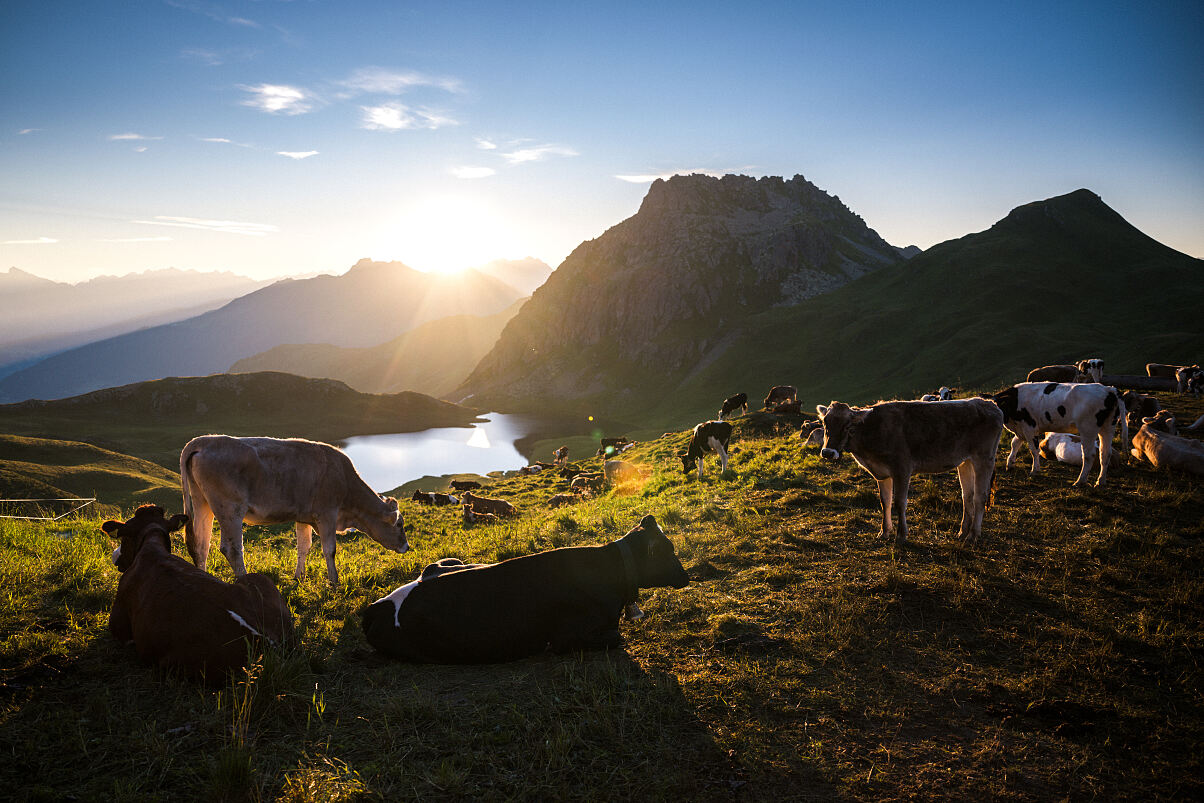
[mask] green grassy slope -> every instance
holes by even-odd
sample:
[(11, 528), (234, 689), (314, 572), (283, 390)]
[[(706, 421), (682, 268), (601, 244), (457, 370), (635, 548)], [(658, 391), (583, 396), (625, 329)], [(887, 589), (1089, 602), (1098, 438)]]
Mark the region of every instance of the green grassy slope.
[(1018, 208), (989, 230), (937, 245), (903, 265), (882, 269), (829, 294), (760, 315), (726, 353), (665, 397), (652, 416), (681, 423), (713, 415), (723, 398), (742, 391), (759, 400), (775, 384), (795, 384), (809, 406), (836, 398), (852, 402), (870, 402), (890, 396), (913, 397), (945, 385), (964, 388), (992, 387), (1022, 381), (1032, 367), (1101, 356), (1109, 373), (1142, 373), (1148, 361), (1190, 363), (1199, 361), (1204, 325), (1197, 311), (1204, 306), (1204, 262), (1167, 248), (1138, 231), (1086, 189), (1080, 191)]
[[(876, 538), (879, 517), (873, 481), (849, 460), (833, 466), (799, 444), (793, 425), (738, 418), (730, 471), (717, 477), (713, 458), (702, 481), (682, 476), (675, 454), (689, 436), (683, 431), (642, 444), (624, 456), (650, 470), (648, 482), (552, 512), (544, 501), (559, 489), (551, 475), (499, 478), (490, 493), (514, 501), (522, 515), (508, 524), (463, 528), (456, 511), (403, 503), (414, 551), (399, 556), (358, 535), (340, 540), (341, 589), (327, 589), (317, 549), (303, 584), (290, 582), (296, 547), (288, 528), (248, 528), (247, 565), (275, 578), (298, 619), (299, 644), (257, 668), (252, 679), (216, 693), (158, 674), (107, 635), (107, 613), (118, 579), (97, 521), (79, 522), (72, 538), (46, 528), (0, 521), (0, 751), (0, 785), (18, 799), (183, 799), (384, 800), (422, 798), (642, 800), (930, 800), (1195, 799), (1204, 795), (1204, 679), (1198, 659), (1204, 638), (1204, 489), (1198, 481), (1127, 464), (1113, 472), (1105, 489), (1073, 489), (1074, 468), (1054, 463), (1037, 477), (1001, 470), (979, 544), (955, 543), (961, 503), (954, 473), (916, 478), (911, 495), (912, 544), (897, 552)], [(360, 609), (444, 555), (488, 562), (557, 546), (600, 543), (619, 537), (646, 512), (656, 515), (692, 577), (690, 587), (641, 592), (645, 620), (621, 625), (627, 647), (607, 653), (536, 657), (496, 667), (411, 666), (382, 659), (366, 644), (357, 620)], [(1162, 401), (1186, 420), (1204, 413), (1204, 401), (1165, 395)], [(226, 561), (214, 551), (210, 567), (229, 579)]]
[(416, 393), (362, 394), (332, 380), (308, 379), (282, 373), (264, 373), (171, 378), (103, 390), (63, 400), (0, 405), (0, 433), (81, 441), (152, 461), (168, 468), (178, 467), (180, 449), (192, 436), (216, 433), (244, 436), (304, 437), (331, 442), (353, 435), (416, 431), (432, 427), (465, 426), (477, 419), (475, 411)]
[(127, 508), (139, 502), (151, 502), (179, 508), (181, 496), (178, 474), (157, 464), (83, 443), (59, 440), (0, 435), (0, 499), (35, 498), (95, 497), (108, 509)]

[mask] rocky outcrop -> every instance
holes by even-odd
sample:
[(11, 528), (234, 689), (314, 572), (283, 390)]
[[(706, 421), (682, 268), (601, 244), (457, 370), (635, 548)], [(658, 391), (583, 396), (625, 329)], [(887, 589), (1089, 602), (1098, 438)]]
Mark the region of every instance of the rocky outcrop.
[(798, 175), (791, 179), (690, 175), (654, 182), (637, 214), (575, 249), (506, 328), (497, 344), (468, 379), (462, 391), (521, 408), (538, 399), (581, 400), (601, 395), (667, 392), (702, 359), (713, 359), (746, 317), (830, 291), (873, 270), (903, 261), (902, 255), (838, 200)]

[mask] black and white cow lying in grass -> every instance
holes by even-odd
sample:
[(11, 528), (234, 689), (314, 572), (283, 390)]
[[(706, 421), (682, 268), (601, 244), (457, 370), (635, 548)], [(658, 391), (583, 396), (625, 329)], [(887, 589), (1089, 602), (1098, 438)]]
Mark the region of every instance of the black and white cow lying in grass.
[(696, 468), (698, 479), (702, 480), (703, 470), (703, 459), (706, 453), (717, 453), (721, 463), (720, 473), (726, 471), (728, 459), (726, 450), (734, 427), (728, 422), (713, 420), (699, 424), (694, 428), (691, 440), (685, 452), (678, 453), (683, 465), (683, 473), (687, 475)]
[(639, 588), (664, 587), (684, 588), (690, 579), (653, 515), (648, 515), (621, 539), (601, 546), (561, 548), (490, 564), (465, 565), (453, 557), (427, 567), (418, 578), (368, 606), (361, 616), (368, 643), (387, 656), (420, 663), (488, 663), (509, 661), (551, 650), (558, 653), (581, 649), (604, 649), (622, 645), (618, 622), (625, 608), (635, 602)]
[(1015, 435), (1005, 466), (1011, 470), (1022, 444), (1028, 446), (1033, 460), (1031, 472), (1035, 474), (1040, 472), (1040, 441), (1043, 434), (1049, 432), (1077, 433), (1082, 441), (1083, 461), (1080, 473), (1074, 484), (1080, 486), (1088, 484), (1088, 475), (1097, 455), (1097, 440), (1100, 465), (1096, 486), (1102, 486), (1105, 482), (1116, 426), (1120, 423), (1124, 453), (1129, 451), (1129, 434), (1124, 403), (1115, 388), (1093, 383), (1028, 382), (1018, 384), (992, 397), (1004, 414), (1004, 426)]

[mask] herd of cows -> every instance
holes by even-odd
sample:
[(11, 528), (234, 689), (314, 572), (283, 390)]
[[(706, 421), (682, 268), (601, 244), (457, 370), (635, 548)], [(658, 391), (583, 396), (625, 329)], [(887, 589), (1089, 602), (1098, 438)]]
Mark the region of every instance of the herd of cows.
[[(133, 643), (143, 661), (216, 683), (248, 661), (247, 641), (280, 643), (293, 635), (293, 617), (274, 582), (265, 575), (245, 572), (242, 524), (294, 523), (299, 549), (294, 580), (303, 580), (314, 529), (318, 534), (330, 584), (337, 585), (336, 532), (359, 529), (388, 549), (401, 553), (410, 549), (399, 503), (372, 491), (343, 452), (330, 445), (304, 440), (208, 435), (192, 439), (180, 453), (184, 513), (168, 517), (161, 507), (143, 504), (128, 521), (106, 521), (101, 528), (119, 542), (112, 559), (122, 573), (109, 621), (114, 638)], [(1154, 397), (1116, 388), (1126, 377), (1104, 377), (1102, 359), (1033, 370), (1027, 380), (992, 396), (955, 399), (946, 387), (917, 401), (888, 401), (861, 408), (838, 402), (817, 406), (818, 420), (801, 425), (800, 438), (820, 446), (820, 456), (836, 462), (847, 453), (877, 481), (882, 515), (881, 535), (904, 541), (908, 533), (906, 510), (912, 476), (957, 470), (964, 504), (959, 536), (969, 542), (979, 537), (994, 490), (996, 458), (1004, 428), (1015, 435), (1005, 464), (1010, 470), (1022, 446), (1029, 448), (1035, 474), (1043, 455), (1081, 466), (1075, 485), (1086, 485), (1093, 465), (1100, 465), (1096, 485), (1105, 483), (1118, 428), (1123, 453), (1158, 468), (1204, 475), (1204, 441), (1178, 437), (1175, 419)], [(540, 652), (612, 647), (620, 643), (619, 617), (639, 618), (636, 597), (640, 588), (685, 587), (690, 579), (654, 517), (648, 514), (622, 538), (602, 546), (566, 547), (489, 564), (468, 564), (446, 557), (362, 611), (362, 625), (368, 641), (382, 654), (414, 662), (469, 663), (505, 661)], [(523, 473), (558, 470), (571, 482), (569, 492), (552, 498), (552, 505), (646, 476), (646, 470), (614, 457), (633, 444), (621, 437), (602, 442), (600, 473), (568, 466), (566, 446), (554, 452), (554, 462), (532, 464)], [(749, 409), (746, 394), (738, 394), (724, 401), (717, 418), (697, 425), (681, 458), (683, 473), (703, 475), (703, 456), (715, 454), (724, 472), (733, 426), (726, 418)], [(414, 492), (415, 503), (462, 505), (466, 524), (479, 524), (518, 514), (510, 502), (478, 495), (479, 482), (452, 482), (451, 493)], [(1197, 366), (1148, 365), (1146, 378), (1127, 378), (1129, 385), (1199, 394), (1204, 390), (1204, 372)], [(220, 525), (220, 548), (237, 578), (225, 583), (205, 571), (214, 520)], [(796, 388), (784, 385), (772, 389), (762, 405), (770, 414), (801, 414)], [(170, 538), (182, 528), (191, 563), (171, 553)], [(1187, 429), (1204, 426), (1204, 415)]]

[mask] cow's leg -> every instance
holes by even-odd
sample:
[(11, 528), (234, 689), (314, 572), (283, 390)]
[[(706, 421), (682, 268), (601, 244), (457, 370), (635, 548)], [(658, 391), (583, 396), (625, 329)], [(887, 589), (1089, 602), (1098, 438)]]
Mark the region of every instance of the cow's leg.
[(889, 477), (877, 481), (880, 498), (880, 504), (882, 512), (882, 525), (880, 535), (884, 539), (889, 537), (893, 530), (891, 518), (892, 490), (892, 479)]
[(718, 455), (721, 463), (720, 473), (726, 472), (728, 464), (728, 456), (723, 444), (716, 439), (712, 439), (712, 444), (711, 444)]
[(898, 482), (894, 484), (894, 507), (898, 520), (898, 526), (896, 538), (896, 544), (902, 544), (907, 540), (908, 528), (906, 517), (906, 512), (911, 475), (900, 473)]
[(334, 516), (324, 516), (316, 524), (321, 543), (322, 550), (326, 563), (328, 580), (332, 586), (338, 586), (338, 575), (335, 563), (335, 555), (337, 547), (336, 534), (336, 520)]
[(1035, 475), (1040, 473), (1040, 444), (1041, 434), (1039, 431), (1032, 433), (1026, 441), (1028, 447), (1032, 456), (1033, 463), (1032, 464), (1031, 474)]
[(220, 548), (236, 576), (246, 575), (243, 552), (243, 511), (237, 509), (229, 508), (214, 511), (220, 528)]
[(194, 565), (202, 571), (206, 570), (207, 562), (210, 546), (214, 516), (208, 502), (194, 493), (192, 517), (187, 523), (185, 531), (185, 540), (187, 548)]
[(1080, 428), (1080, 441), (1082, 452), (1082, 463), (1079, 474), (1073, 485), (1078, 486), (1085, 486), (1089, 484), (1089, 475), (1095, 459), (1098, 447), (1097, 438), (1098, 433), (1085, 432)]
[(959, 533), (959, 537), (964, 541), (972, 538), (975, 515), (977, 508), (977, 485), (975, 479), (975, 467), (971, 460), (967, 459), (957, 466), (957, 470), (960, 486), (963, 505), (963, 510)]
[(1020, 434), (1016, 433), (1013, 438), (1006, 463), (1006, 469), (1010, 470), (1013, 466), (1017, 457), (1018, 457), (1021, 445), (1024, 442)]
[(981, 536), (983, 522), (986, 508), (991, 498), (992, 485), (994, 481), (996, 447), (989, 453), (982, 456), (978, 461), (973, 464), (975, 483), (975, 495), (971, 541), (975, 540)]
[(304, 579), (305, 573), (305, 563), (307, 554), (311, 547), (313, 530), (312, 526), (306, 523), (300, 522), (296, 522), (295, 529), (296, 530), (298, 555), (296, 568), (294, 576), (295, 581), (299, 582)]
[(696, 457), (697, 471), (697, 479), (702, 480), (703, 476), (703, 456)]
[(1099, 442), (1099, 451), (1100, 469), (1096, 485), (1098, 487), (1104, 485), (1112, 451), (1112, 442), (1115, 426), (1100, 431), (1098, 438)]

